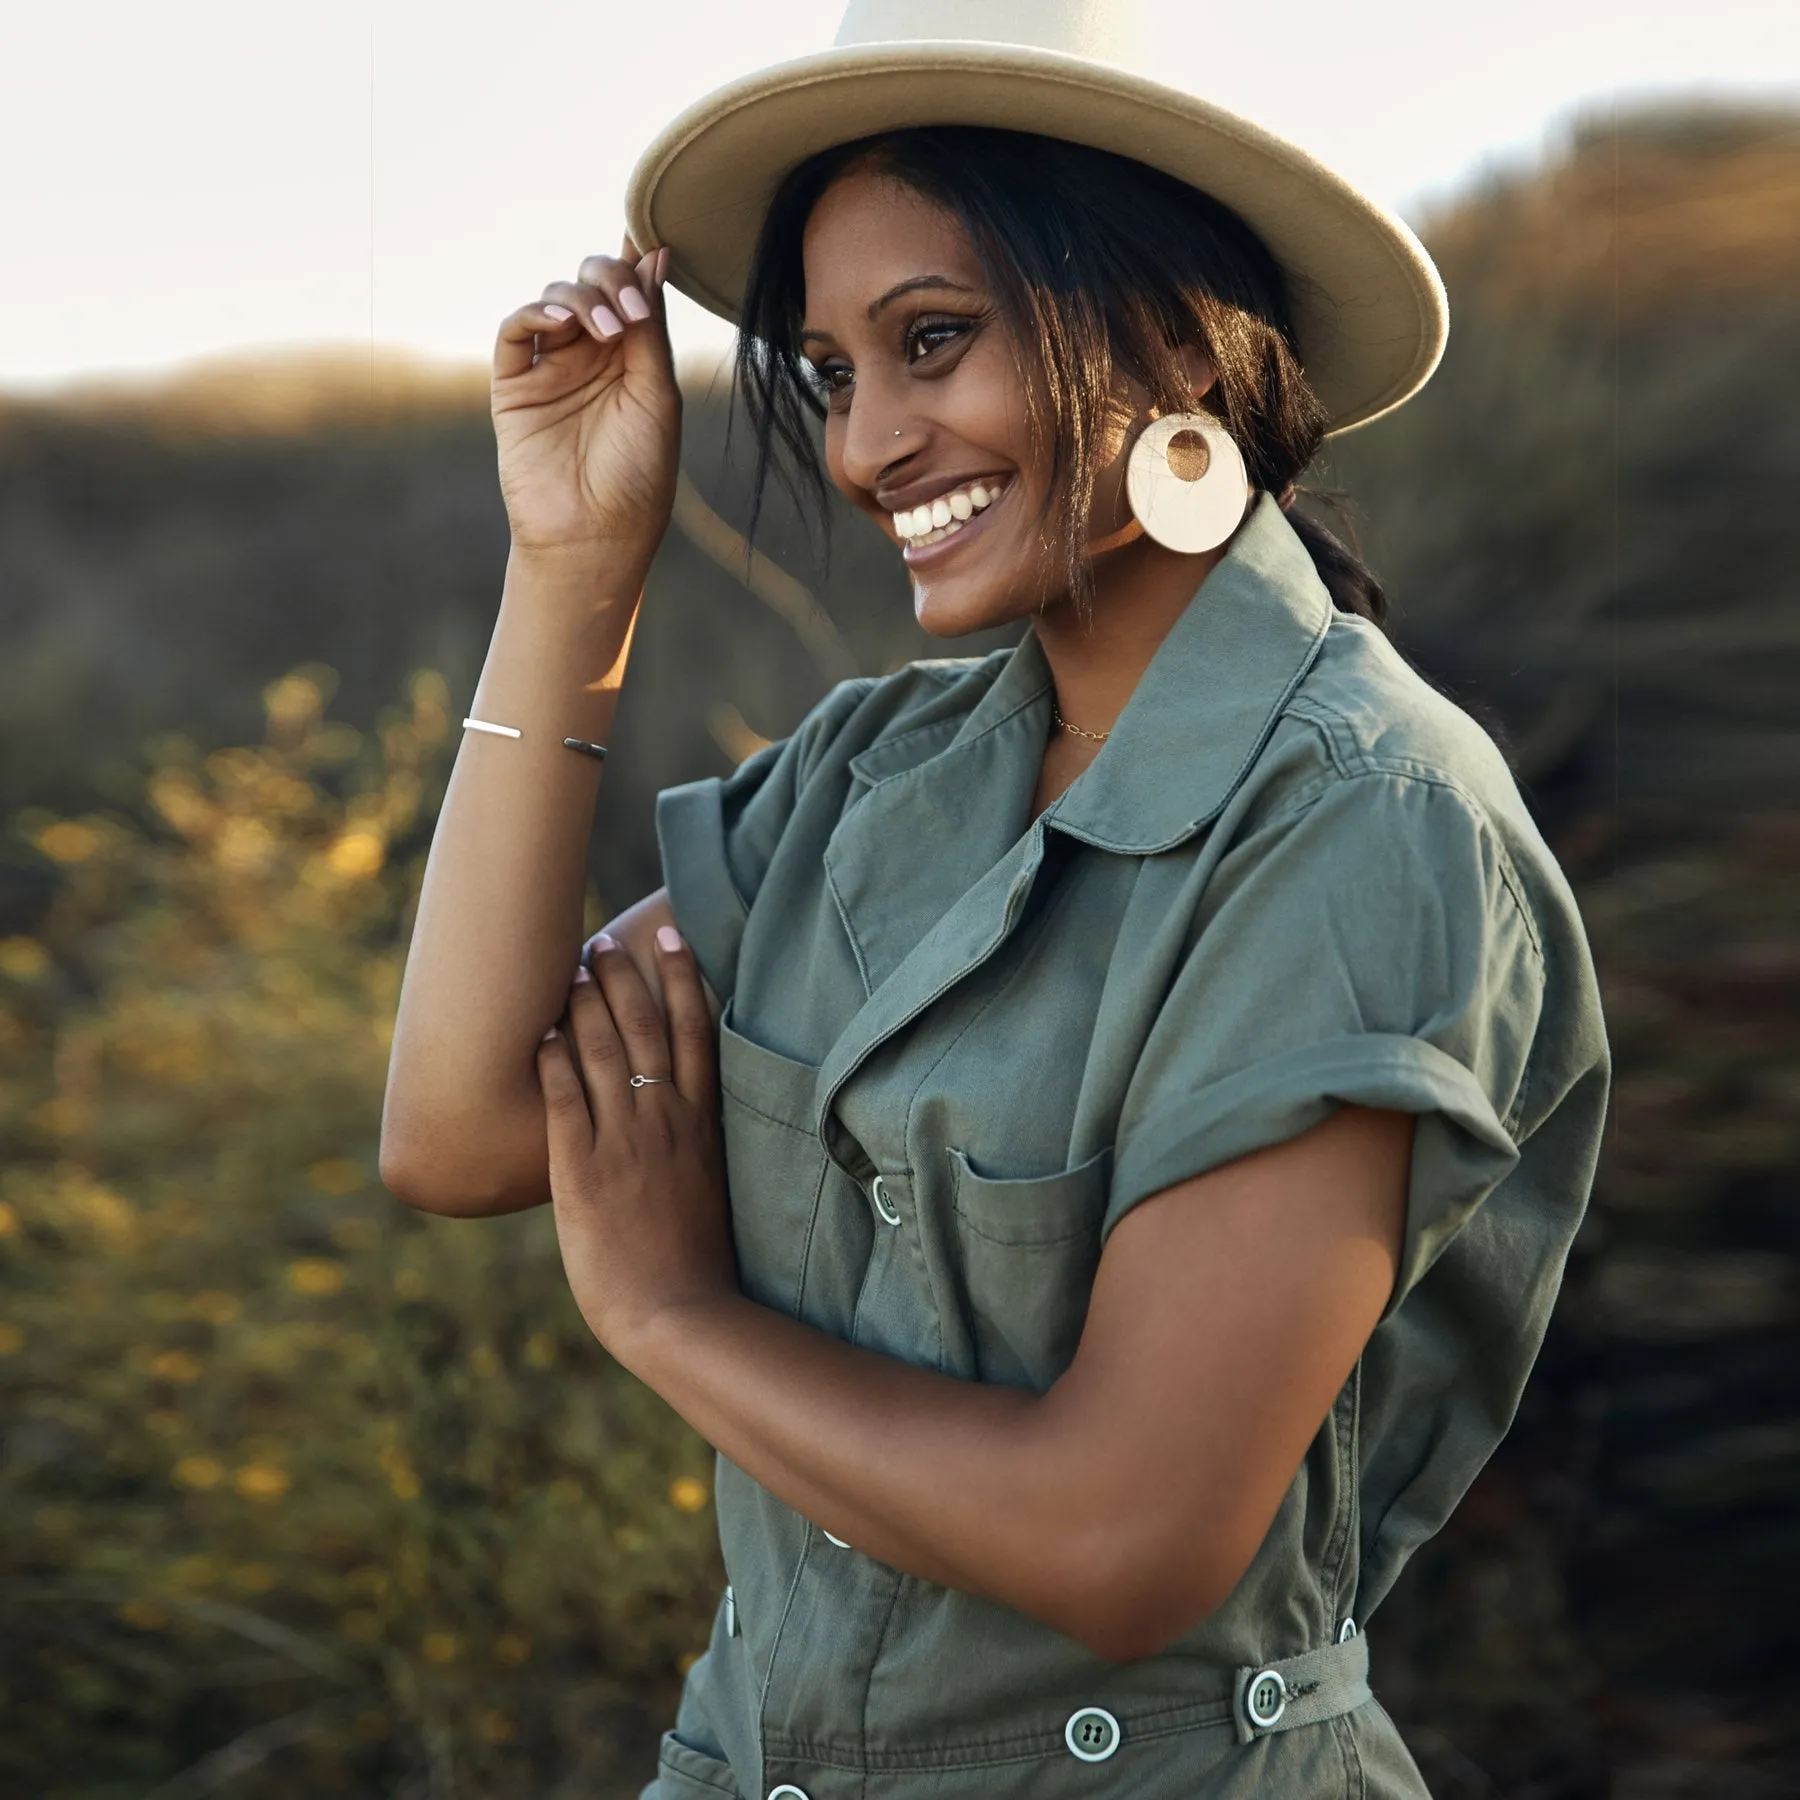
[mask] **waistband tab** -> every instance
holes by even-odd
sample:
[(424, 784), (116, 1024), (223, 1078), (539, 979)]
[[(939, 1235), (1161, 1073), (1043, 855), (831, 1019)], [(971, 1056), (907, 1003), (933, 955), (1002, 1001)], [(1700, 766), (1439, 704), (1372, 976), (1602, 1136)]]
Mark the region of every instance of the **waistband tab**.
[(1373, 1698), (1368, 1682), (1369, 1659), (1366, 1638), (1354, 1630), (1330, 1646), (1260, 1667), (1246, 1667), (1236, 1670), (1233, 1711), (1239, 1742), (1247, 1745), (1258, 1738), (1312, 1724), (1345, 1714)]

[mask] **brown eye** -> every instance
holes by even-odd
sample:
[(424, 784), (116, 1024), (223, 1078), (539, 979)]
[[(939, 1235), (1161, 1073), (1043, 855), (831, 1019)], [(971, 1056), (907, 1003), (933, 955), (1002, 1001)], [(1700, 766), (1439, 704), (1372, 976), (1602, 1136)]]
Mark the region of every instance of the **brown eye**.
[(919, 321), (907, 333), (906, 348), (908, 361), (919, 361), (963, 336), (972, 328), (969, 321), (938, 321)]
[(817, 394), (825, 398), (847, 393), (854, 379), (854, 371), (848, 363), (839, 361), (817, 364), (808, 361), (805, 365), (806, 378)]

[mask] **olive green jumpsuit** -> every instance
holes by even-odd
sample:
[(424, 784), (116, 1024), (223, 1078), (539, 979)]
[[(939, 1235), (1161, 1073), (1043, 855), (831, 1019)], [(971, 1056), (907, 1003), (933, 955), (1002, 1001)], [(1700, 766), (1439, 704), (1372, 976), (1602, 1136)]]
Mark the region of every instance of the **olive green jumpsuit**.
[(1036, 638), (982, 659), (930, 661), (833, 689), (795, 732), (731, 774), (662, 793), (657, 822), (673, 912), (725, 1006), (720, 1052), (732, 1222), (744, 1291), (824, 1332), (959, 1379), (1048, 1388), (1073, 1358), (1107, 1233), (1147, 1195), (1311, 1128), (1342, 1102), (1417, 1115), (1403, 1255), (1385, 1314), (1294, 1476), (1259, 1552), (1228, 1601), (1154, 1657), (1116, 1665), (1023, 1613), (895, 1570), (832, 1538), (721, 1457), (715, 1489), (727, 1587), (645, 1800), (867, 1800), (1425, 1796), (1423, 1780), (1368, 1684), (1368, 1621), (1411, 1553), (1440, 1527), (1507, 1428), (1540, 1343), (1591, 1182), (1606, 1101), (1607, 1055), (1591, 960), (1571, 894), (1490, 738), (1406, 665), (1375, 626), (1336, 612), (1284, 513), (1264, 495), (1166, 638), (1094, 763), (1035, 821), (1029, 813), (1051, 715), (1052, 679)]

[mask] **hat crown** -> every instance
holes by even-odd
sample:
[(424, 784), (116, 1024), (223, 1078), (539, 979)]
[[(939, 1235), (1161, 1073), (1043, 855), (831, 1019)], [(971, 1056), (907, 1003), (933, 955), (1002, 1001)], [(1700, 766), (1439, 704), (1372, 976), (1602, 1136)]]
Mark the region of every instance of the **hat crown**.
[(1127, 66), (1135, 62), (1138, 45), (1137, 0), (850, 0), (834, 43), (841, 47), (912, 41), (1006, 43)]

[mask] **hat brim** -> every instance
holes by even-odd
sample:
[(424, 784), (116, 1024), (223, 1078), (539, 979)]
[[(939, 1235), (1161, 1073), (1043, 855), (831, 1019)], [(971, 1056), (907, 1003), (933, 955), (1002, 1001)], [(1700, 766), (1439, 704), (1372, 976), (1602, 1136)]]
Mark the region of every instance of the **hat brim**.
[(1398, 405), (1425, 383), (1442, 354), (1449, 321), (1444, 289), (1429, 255), (1406, 225), (1298, 147), (1218, 106), (1111, 65), (1031, 47), (962, 41), (909, 41), (838, 48), (763, 70), (716, 90), (675, 118), (638, 161), (628, 188), (625, 215), (639, 250), (671, 248), (670, 283), (703, 307), (736, 323), (757, 238), (773, 194), (786, 175), (813, 154), (877, 132), (931, 125), (985, 126), (1048, 135), (1133, 158), (1190, 184), (1229, 206), (1260, 236), (1287, 275), (1297, 347), (1307, 376), (1338, 432), (1367, 422)]

